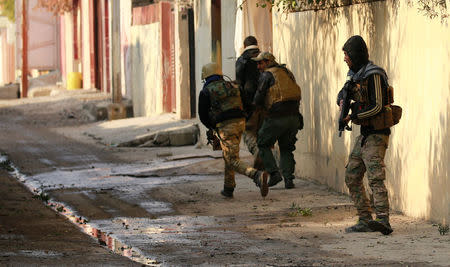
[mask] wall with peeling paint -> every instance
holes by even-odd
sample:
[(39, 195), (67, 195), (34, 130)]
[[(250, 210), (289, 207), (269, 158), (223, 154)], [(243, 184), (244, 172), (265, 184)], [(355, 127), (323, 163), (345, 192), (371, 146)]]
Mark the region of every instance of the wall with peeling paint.
[(344, 181), (345, 164), (355, 138), (359, 133), (359, 127), (355, 126), (353, 132), (345, 132), (342, 138), (338, 138), (337, 126), (338, 110), (336, 103), (336, 96), (343, 84), (348, 69), (343, 59), (342, 46), (349, 37), (356, 34), (362, 35), (368, 44), (371, 61), (385, 68), (390, 78), (389, 82), (395, 89), (395, 102), (403, 107), (404, 113), (401, 122), (393, 128), (386, 157), (387, 186), (392, 208), (414, 217), (429, 219), (440, 222), (450, 220), (450, 141), (450, 74), (450, 28), (437, 19), (431, 20), (419, 13), (416, 6), (410, 6), (402, 1), (382, 1), (370, 4), (361, 4), (323, 11), (292, 13), (287, 16), (277, 14), (273, 15), (274, 53), (280, 63), (286, 63), (292, 70), (302, 88), (303, 97), (301, 110), (305, 118), (305, 129), (299, 133), (295, 156), (297, 163), (296, 176), (313, 178), (342, 192), (347, 191)]
[(162, 96), (162, 81), (161, 56), (160, 23), (156, 22), (151, 24), (141, 25), (136, 25), (131, 27), (130, 53), (131, 60), (130, 73), (132, 78), (130, 82), (131, 88), (131, 95), (133, 103), (133, 109), (135, 117), (142, 116), (148, 116), (163, 113)]

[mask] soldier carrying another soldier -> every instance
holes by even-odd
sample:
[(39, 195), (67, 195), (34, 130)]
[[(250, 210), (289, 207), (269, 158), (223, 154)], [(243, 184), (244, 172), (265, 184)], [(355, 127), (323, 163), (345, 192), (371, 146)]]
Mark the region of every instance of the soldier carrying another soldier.
[[(286, 189), (290, 189), (295, 187), (293, 181), (294, 177), (295, 163), (293, 153), (297, 139), (296, 137), (298, 130), (303, 127), (303, 120), (299, 110), (301, 95), (301, 89), (296, 83), (294, 75), (284, 65), (280, 65), (275, 61), (275, 57), (270, 52), (262, 52), (256, 57), (251, 59), (257, 62), (258, 69), (262, 70), (254, 100), (256, 106), (264, 108), (267, 114), (258, 133), (257, 143), (259, 151), (259, 155), (262, 159), (265, 170), (270, 174), (269, 186), (275, 185), (284, 179)], [(280, 163), (279, 169), (276, 163), (271, 149), (277, 141), (280, 149)]]
[(236, 187), (235, 178), (235, 171), (251, 178), (260, 189), (260, 193), (264, 197), (268, 194), (267, 173), (263, 171), (259, 171), (247, 165), (239, 159), (239, 153), (241, 137), (245, 129), (245, 116), (239, 88), (230, 82), (224, 80), (223, 75), (217, 63), (210, 63), (203, 66), (202, 70), (201, 79), (205, 81), (204, 86), (199, 95), (199, 103), (198, 107), (200, 120), (208, 129), (214, 129), (218, 136), (223, 153), (225, 164), (224, 188), (221, 192), (222, 195), (229, 198), (233, 197), (234, 188)]

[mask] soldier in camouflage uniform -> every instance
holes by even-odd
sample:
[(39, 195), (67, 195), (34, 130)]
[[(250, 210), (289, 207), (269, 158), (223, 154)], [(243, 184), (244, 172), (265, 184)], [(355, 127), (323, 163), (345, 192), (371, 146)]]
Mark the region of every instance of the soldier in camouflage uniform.
[[(349, 157), (345, 175), (345, 181), (355, 205), (359, 219), (356, 225), (346, 228), (346, 232), (364, 232), (379, 231), (386, 235), (393, 231), (389, 222), (389, 209), (388, 192), (384, 183), (385, 179), (385, 168), (384, 159), (389, 140), (390, 128), (393, 124), (389, 121), (389, 115), (392, 119), (392, 113), (389, 113), (390, 101), (388, 90), (387, 76), (384, 70), (370, 62), (367, 47), (362, 37), (354, 36), (347, 41), (343, 47), (345, 57), (344, 60), (350, 68), (347, 79), (353, 83), (349, 92), (351, 97), (355, 102), (352, 108), (352, 114), (343, 119), (345, 123), (350, 121), (361, 126), (361, 135), (357, 137), (355, 145)], [(373, 203), (376, 219), (372, 218), (371, 206), (363, 182), (364, 172), (367, 172), (368, 181), (373, 195)], [(338, 96), (338, 106), (343, 103), (341, 90)]]
[(222, 195), (229, 198), (233, 197), (234, 188), (236, 187), (235, 178), (235, 172), (245, 175), (251, 178), (260, 189), (261, 194), (264, 198), (268, 193), (268, 173), (254, 169), (243, 162), (239, 158), (239, 153), (241, 137), (245, 129), (245, 117), (239, 88), (231, 83), (224, 80), (219, 66), (215, 63), (210, 63), (203, 66), (201, 79), (205, 81), (204, 86), (199, 96), (199, 116), (202, 123), (209, 129), (214, 129), (219, 137), (225, 163), (225, 169), (224, 188), (221, 192)]

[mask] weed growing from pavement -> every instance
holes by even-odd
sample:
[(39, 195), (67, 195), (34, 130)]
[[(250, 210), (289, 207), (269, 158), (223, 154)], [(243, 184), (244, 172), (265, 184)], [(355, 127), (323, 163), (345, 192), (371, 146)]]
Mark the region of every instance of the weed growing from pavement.
[(299, 204), (293, 203), (292, 202), (290, 209), (291, 210), (288, 214), (288, 216), (293, 217), (295, 217), (299, 215), (304, 216), (312, 216), (312, 209), (310, 208), (303, 208), (298, 205)]
[(440, 234), (440, 235), (444, 235), (448, 234), (450, 229), (449, 225), (443, 224), (438, 224), (438, 230)]

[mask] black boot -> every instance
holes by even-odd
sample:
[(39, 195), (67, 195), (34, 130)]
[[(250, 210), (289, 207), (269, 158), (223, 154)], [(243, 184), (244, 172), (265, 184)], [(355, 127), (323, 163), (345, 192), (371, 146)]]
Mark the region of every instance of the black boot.
[(388, 216), (384, 216), (382, 217), (378, 217), (374, 220), (370, 220), (368, 223), (368, 226), (374, 231), (378, 231), (385, 235), (388, 235), (392, 233), (393, 231), (393, 230), (390, 225)]
[(269, 189), (267, 181), (269, 176), (267, 172), (263, 171), (257, 171), (254, 176), (253, 180), (256, 185), (256, 186), (260, 188), (260, 192), (263, 197), (267, 196)]
[(354, 225), (345, 229), (345, 232), (349, 233), (358, 232), (371, 232), (375, 231), (373, 230), (369, 227), (369, 221), (373, 220), (371, 219), (373, 218), (370, 216), (365, 217), (360, 217), (357, 223)]
[(233, 196), (234, 188), (224, 187), (224, 188), (221, 192), (222, 195), (228, 198), (232, 198)]
[(293, 183), (293, 179), (285, 179), (287, 178), (284, 179), (285, 185), (285, 189), (291, 189), (295, 188), (295, 184)]
[(264, 167), (262, 159), (258, 156), (257, 155), (254, 161), (253, 168), (258, 169), (256, 170), (263, 171), (264, 169)]
[(269, 188), (270, 187), (274, 186), (283, 180), (283, 179), (281, 175), (277, 170), (276, 172), (275, 172), (271, 174), (270, 173), (270, 178), (268, 184)]

